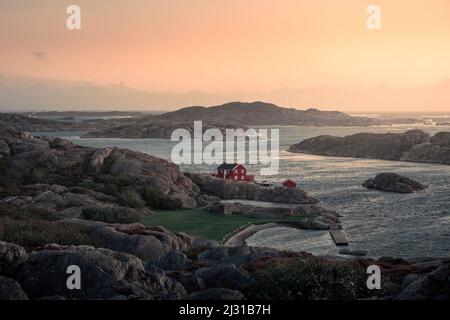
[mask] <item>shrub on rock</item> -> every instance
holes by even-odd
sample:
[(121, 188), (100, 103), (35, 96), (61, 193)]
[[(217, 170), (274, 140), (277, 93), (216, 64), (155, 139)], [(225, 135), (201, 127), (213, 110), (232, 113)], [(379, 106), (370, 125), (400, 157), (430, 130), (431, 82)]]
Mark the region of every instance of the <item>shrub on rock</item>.
[(12, 242), (28, 248), (42, 247), (49, 243), (53, 243), (63, 245), (90, 245), (95, 243), (89, 236), (88, 233), (89, 229), (85, 225), (67, 224), (60, 224), (53, 222), (38, 220), (18, 221), (20, 220), (1, 220), (0, 224), (3, 230), (0, 241)]
[(326, 299), (355, 299), (377, 295), (385, 295), (391, 287), (388, 283), (383, 283), (383, 289), (379, 290), (375, 293), (368, 290), (366, 285), (367, 277), (365, 268), (356, 262), (329, 262), (314, 257), (297, 259), (286, 265), (270, 267), (266, 269), (257, 271), (253, 275), (253, 279), (252, 283), (246, 290), (245, 295), (250, 299), (267, 300), (303, 300)]
[(92, 220), (99, 221), (107, 223), (132, 223), (140, 221), (141, 217), (136, 211), (129, 208), (117, 208), (113, 207), (101, 208), (89, 207), (91, 208), (84, 208), (82, 211), (82, 217), (87, 220)]

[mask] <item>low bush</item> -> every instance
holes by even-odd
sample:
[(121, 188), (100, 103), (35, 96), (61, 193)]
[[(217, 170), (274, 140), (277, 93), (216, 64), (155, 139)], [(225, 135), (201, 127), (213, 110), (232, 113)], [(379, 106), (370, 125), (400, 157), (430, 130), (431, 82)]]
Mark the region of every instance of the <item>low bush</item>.
[(275, 300), (302, 300), (325, 299), (354, 299), (368, 297), (376, 295), (385, 295), (392, 287), (386, 282), (383, 290), (369, 291), (366, 286), (367, 276), (365, 268), (356, 262), (328, 262), (315, 257), (298, 259), (287, 265), (270, 267), (264, 270), (256, 271), (253, 275), (254, 280), (251, 285), (247, 288), (246, 292), (248, 299)]
[(132, 189), (125, 189), (121, 191), (120, 190), (118, 197), (121, 204), (132, 208), (142, 208), (145, 206), (145, 202), (142, 198), (139, 193)]
[(56, 213), (48, 209), (36, 207), (27, 207), (17, 208), (15, 207), (2, 205), (0, 208), (0, 216), (5, 217), (16, 220), (28, 220), (32, 219), (41, 220), (47, 220), (52, 221), (57, 220)]
[(131, 185), (130, 177), (129, 179), (128, 177), (121, 175), (114, 175), (104, 174), (106, 175), (102, 175), (98, 176), (98, 182), (100, 182), (106, 185), (110, 185), (108, 184), (114, 185), (118, 187), (126, 187)]
[(1, 241), (10, 242), (29, 248), (41, 247), (50, 243), (55, 243), (61, 245), (95, 245), (94, 241), (89, 236), (88, 231), (88, 227), (83, 225), (72, 224), (53, 222), (41, 220), (26, 220), (28, 221), (3, 219), (0, 222), (0, 230), (2, 231), (0, 235)]
[(94, 207), (90, 208), (84, 208), (82, 211), (82, 215), (84, 219), (88, 220), (92, 220), (99, 221), (107, 223), (132, 223), (140, 221), (141, 217), (139, 213), (132, 209), (126, 208), (101, 208)]
[(143, 197), (148, 206), (155, 209), (169, 210), (173, 210), (180, 209), (182, 206), (181, 202), (175, 199), (170, 199), (170, 201), (168, 201), (167, 197), (161, 193), (158, 189), (154, 188), (146, 187), (145, 189), (144, 187)]

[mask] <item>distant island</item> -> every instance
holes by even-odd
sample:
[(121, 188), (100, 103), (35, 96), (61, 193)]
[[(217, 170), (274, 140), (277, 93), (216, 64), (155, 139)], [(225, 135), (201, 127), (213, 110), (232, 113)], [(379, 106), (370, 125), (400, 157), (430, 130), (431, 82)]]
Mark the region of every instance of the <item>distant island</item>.
[(137, 117), (141, 117), (149, 115), (148, 113), (140, 112), (116, 111), (46, 111), (36, 112), (25, 112), (20, 115), (37, 118), (48, 119), (55, 119), (74, 118), (78, 117), (105, 118), (109, 117), (111, 118), (115, 117), (118, 118)]
[(299, 110), (291, 108), (284, 108), (273, 104), (262, 102), (245, 103), (241, 102), (233, 102), (222, 105), (209, 107), (196, 106), (184, 108), (171, 112), (138, 118), (119, 125), (89, 132), (86, 137), (109, 138), (169, 138), (172, 131), (177, 128), (191, 129), (194, 121), (202, 120), (206, 124), (203, 128), (213, 127), (222, 128), (243, 128), (250, 126), (289, 125), (296, 126), (358, 126), (389, 125), (399, 123), (417, 123), (422, 121), (410, 118), (396, 119), (378, 119), (366, 117), (358, 117), (335, 111), (322, 111), (315, 109)]
[[(150, 118), (146, 118), (136, 119), (133, 123), (114, 126), (99, 130), (90, 131), (85, 134), (84, 137), (89, 138), (113, 138), (136, 139), (151, 138), (170, 139), (173, 132), (177, 129), (187, 129), (192, 135), (194, 131), (194, 122), (165, 120)], [(217, 121), (204, 121), (202, 124), (202, 128), (203, 132), (211, 128), (217, 128), (224, 133), (226, 129), (246, 129), (246, 127), (231, 123), (226, 123), (224, 124)]]
[(41, 131), (87, 131), (85, 137), (106, 138), (160, 138), (169, 139), (173, 131), (178, 128), (184, 128), (192, 131), (194, 121), (203, 121), (203, 129), (218, 128), (223, 130), (229, 128), (246, 128), (250, 126), (270, 126), (274, 125), (287, 126), (362, 126), (426, 123), (423, 119), (409, 118), (373, 118), (361, 116), (353, 116), (337, 111), (323, 111), (315, 109), (300, 110), (292, 108), (283, 108), (271, 103), (259, 102), (246, 103), (242, 102), (231, 102), (226, 104), (210, 107), (196, 106), (183, 108), (175, 111), (159, 114), (153, 113), (112, 111), (104, 112), (64, 111), (34, 112), (14, 114), (0, 113), (0, 123), (14, 124), (15, 129), (32, 132)]
[(290, 152), (311, 154), (329, 156), (362, 158), (416, 162), (423, 163), (450, 164), (450, 132), (438, 132), (433, 137), (421, 130), (410, 130), (404, 133), (388, 133), (384, 134), (366, 133), (360, 133), (343, 137), (330, 136), (326, 135), (310, 138), (293, 145), (289, 149)]

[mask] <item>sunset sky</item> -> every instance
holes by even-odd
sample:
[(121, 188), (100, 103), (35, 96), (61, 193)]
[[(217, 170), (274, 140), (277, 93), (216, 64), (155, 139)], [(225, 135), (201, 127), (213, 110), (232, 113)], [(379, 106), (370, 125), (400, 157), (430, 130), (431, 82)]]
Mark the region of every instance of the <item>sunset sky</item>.
[[(0, 5), (0, 111), (14, 109), (81, 109), (166, 110), (192, 105), (210, 105), (236, 100), (246, 101), (261, 100), (303, 109), (308, 107), (353, 112), (450, 112), (450, 1), (446, 0), (314, 0), (98, 0), (1, 0)], [(82, 15), (82, 30), (69, 31), (66, 27), (66, 8), (72, 4), (80, 5)], [(382, 12), (382, 30), (368, 30), (366, 8), (372, 4), (380, 5)]]

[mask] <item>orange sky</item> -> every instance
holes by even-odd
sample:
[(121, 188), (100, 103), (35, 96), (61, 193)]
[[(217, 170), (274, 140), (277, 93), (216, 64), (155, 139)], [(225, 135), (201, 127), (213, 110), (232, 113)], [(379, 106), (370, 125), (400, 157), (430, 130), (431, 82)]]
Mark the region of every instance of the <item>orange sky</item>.
[[(210, 102), (225, 102), (229, 100), (247, 100), (261, 96), (289, 106), (303, 107), (305, 103), (314, 103), (314, 95), (302, 100), (302, 96), (282, 93), (324, 87), (340, 90), (360, 92), (372, 87), (386, 86), (401, 90), (437, 84), (450, 77), (450, 0), (339, 0), (279, 0), (61, 0), (3, 0), (0, 4), (0, 74), (4, 86), (12, 86), (8, 81), (13, 78), (49, 79), (102, 86), (118, 85), (133, 90), (179, 94), (196, 90), (219, 98)], [(378, 105), (358, 100), (358, 106), (333, 96), (323, 100), (328, 91), (316, 90), (318, 105), (334, 109), (357, 111), (391, 111), (388, 98), (379, 97)], [(66, 6), (77, 3), (82, 9), (82, 31), (69, 31), (65, 28)], [(366, 9), (371, 4), (378, 4), (382, 10), (382, 30), (372, 32), (366, 28)], [(447, 85), (442, 90), (432, 89), (435, 100), (430, 102), (435, 111), (450, 110), (450, 104), (439, 105), (440, 94), (446, 95)], [(146, 105), (144, 100), (139, 104), (139, 108), (155, 108), (169, 104), (156, 98)], [(190, 105), (198, 101), (175, 101), (171, 104)], [(420, 111), (421, 106), (414, 105), (413, 100), (409, 111)], [(125, 108), (137, 108), (135, 104), (119, 106)], [(386, 94), (374, 88), (373, 94)], [(15, 100), (11, 98), (8, 103), (13, 105)], [(22, 100), (20, 107), (27, 107)]]

